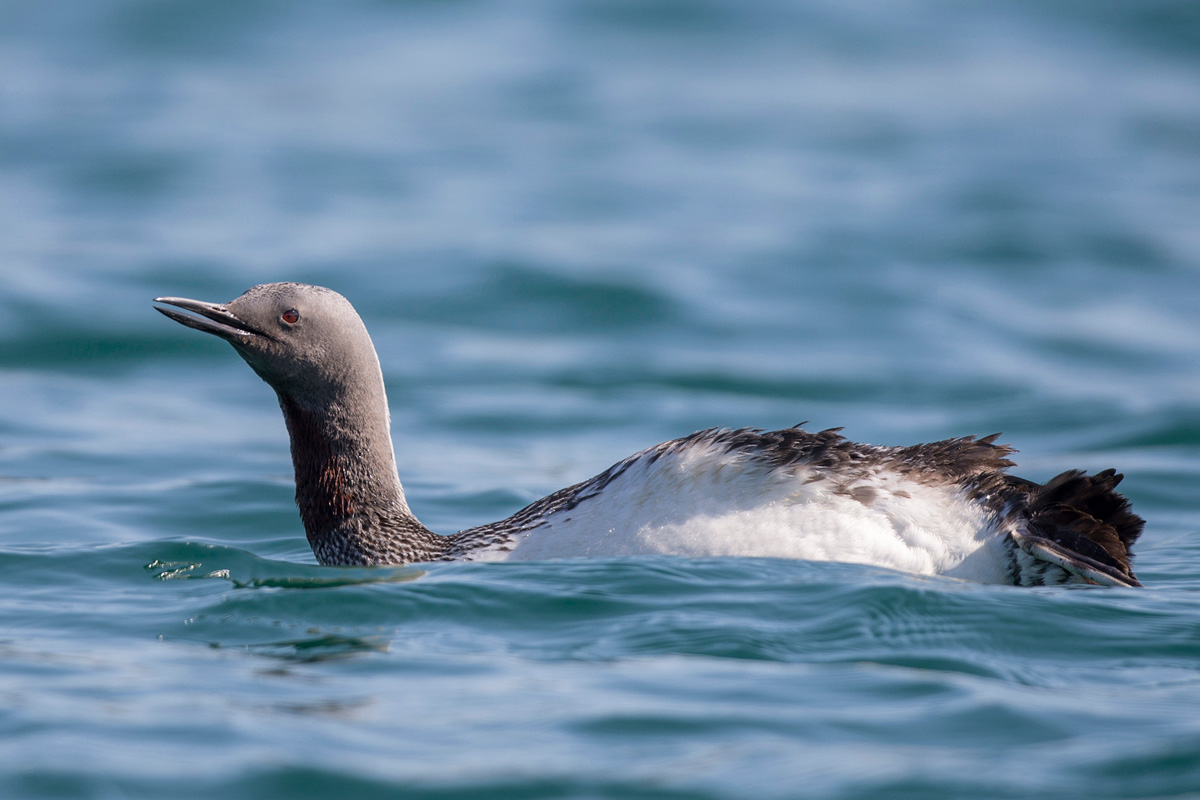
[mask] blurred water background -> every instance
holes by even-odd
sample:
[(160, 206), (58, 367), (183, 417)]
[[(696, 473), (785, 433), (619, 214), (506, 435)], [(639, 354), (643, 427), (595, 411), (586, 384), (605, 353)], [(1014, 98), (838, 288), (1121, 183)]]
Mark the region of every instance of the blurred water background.
[[(1190, 0), (941, 2), (657, 0), (357, 0), (336, 4), (302, 0), (5, 0), (0, 11), (0, 795), (9, 798), (421, 798), (1200, 797), (1200, 6)], [(173, 325), (150, 309), (156, 294), (224, 301), (270, 279), (323, 283), (351, 298), (373, 332), (389, 387), (394, 436), (410, 503), (430, 528), (446, 532), (499, 518), (642, 447), (712, 425), (844, 427), (851, 438), (888, 445), (1003, 430), (1027, 477), (1043, 480), (1063, 469), (1117, 467), (1148, 528), (1137, 551), (1142, 590), (985, 587), (855, 566), (738, 559), (640, 559), (348, 570), (315, 566), (294, 508), (285, 430), (272, 394), (224, 344)]]

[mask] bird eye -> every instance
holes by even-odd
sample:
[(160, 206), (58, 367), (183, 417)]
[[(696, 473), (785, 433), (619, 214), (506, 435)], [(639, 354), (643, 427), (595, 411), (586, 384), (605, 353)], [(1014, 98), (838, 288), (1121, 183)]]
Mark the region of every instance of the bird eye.
[(282, 321), (290, 325), (294, 325), (298, 322), (300, 317), (299, 312), (295, 309), (290, 309), (282, 313), (281, 317)]

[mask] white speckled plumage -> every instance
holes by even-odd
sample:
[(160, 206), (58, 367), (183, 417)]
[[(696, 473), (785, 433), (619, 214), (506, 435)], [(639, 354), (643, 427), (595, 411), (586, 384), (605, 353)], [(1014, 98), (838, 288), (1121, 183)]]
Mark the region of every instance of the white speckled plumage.
[(995, 516), (954, 485), (931, 486), (885, 471), (863, 476), (849, 491), (838, 490), (836, 482), (811, 465), (777, 467), (744, 451), (728, 451), (707, 440), (654, 460), (641, 454), (597, 496), (546, 517), (540, 526), (514, 536), (510, 542), (469, 552), (470, 560), (532, 560), (578, 556), (675, 555), (773, 557), (871, 564), (921, 574), (938, 574), (985, 582), (1003, 582), (1008, 562)]
[(1072, 470), (1041, 485), (1007, 474), (1012, 449), (995, 443), (996, 436), (960, 438), (901, 448), (855, 444), (834, 431), (808, 432), (796, 427), (777, 431), (711, 429), (657, 445), (627, 458), (593, 478), (545, 497), (506, 519), (442, 537), (421, 526), (406, 504), (395, 465), (382, 374), (369, 334), (349, 302), (332, 290), (292, 283), (258, 285), (227, 305), (162, 297), (160, 311), (181, 324), (224, 338), (277, 393), (290, 435), (300, 511), (313, 552), (325, 564), (386, 564), (438, 560), (495, 561), (654, 554), (778, 557), (871, 564), (915, 573), (1021, 585), (1074, 582), (1137, 586), (1128, 552), (1144, 525), (1114, 488), (1122, 478), (1110, 469), (1091, 476)]

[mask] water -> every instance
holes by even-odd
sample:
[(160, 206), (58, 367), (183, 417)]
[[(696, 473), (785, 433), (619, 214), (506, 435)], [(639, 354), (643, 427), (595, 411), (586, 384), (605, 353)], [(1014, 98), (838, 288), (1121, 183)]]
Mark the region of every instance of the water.
[[(6, 798), (413, 797), (449, 798), (1200, 797), (1200, 79), (1200, 19), (1192, 2), (754, 3), (594, 0), (575, 2), (8, 2), (0, 19), (0, 731), (0, 794)], [(1028, 478), (1115, 466), (1147, 527), (1136, 562), (1146, 589), (1017, 589), (922, 578), (867, 567), (760, 560), (660, 558), (351, 570), (315, 566), (294, 510), (285, 431), (270, 392), (225, 345), (159, 318), (148, 301), (163, 293), (226, 301), (254, 283), (285, 278), (333, 286), (354, 301), (374, 335), (388, 381), (395, 439), (410, 503), (428, 526), (445, 532), (496, 519), (645, 446), (710, 425), (844, 427), (851, 438), (890, 445), (1003, 430)]]

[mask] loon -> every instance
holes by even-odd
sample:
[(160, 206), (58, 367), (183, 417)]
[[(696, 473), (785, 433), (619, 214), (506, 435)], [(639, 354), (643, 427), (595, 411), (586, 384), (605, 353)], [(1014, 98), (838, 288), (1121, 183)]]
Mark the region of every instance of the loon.
[(836, 428), (813, 433), (797, 427), (774, 431), (712, 428), (650, 447), (590, 478), (530, 504), (504, 520), (441, 536), (424, 527), (409, 508), (397, 472), (381, 365), (364, 323), (344, 296), (324, 287), (287, 282), (256, 285), (226, 305), (176, 297), (157, 297), (155, 309), (179, 323), (225, 340), (277, 394), (289, 434), (299, 513), (317, 561), (327, 565), (384, 565), (453, 560), (498, 561), (653, 554), (772, 557), (870, 564), (914, 573), (1020, 586), (1077, 583), (1137, 587), (1129, 553), (1145, 523), (1115, 489), (1123, 476), (1110, 469), (1090, 475), (1074, 469), (1041, 484), (1007, 474), (1013, 448), (997, 443), (999, 435), (962, 437), (901, 448), (852, 443)]

